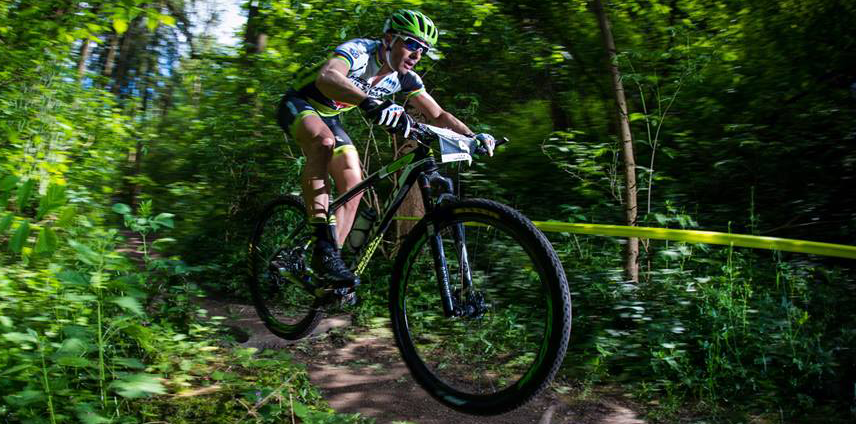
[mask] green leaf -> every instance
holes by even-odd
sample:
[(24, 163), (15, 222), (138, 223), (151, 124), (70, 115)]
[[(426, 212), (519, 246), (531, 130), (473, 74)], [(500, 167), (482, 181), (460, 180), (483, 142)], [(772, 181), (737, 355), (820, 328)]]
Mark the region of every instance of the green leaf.
[(159, 16), (159, 22), (163, 24), (169, 26), (175, 26), (176, 21), (174, 17), (169, 15), (163, 15), (163, 14)]
[(42, 391), (32, 390), (25, 390), (4, 397), (5, 401), (14, 406), (19, 406), (17, 407), (26, 406), (35, 403), (44, 401), (44, 395)]
[(100, 256), (89, 247), (83, 244), (73, 240), (69, 240), (69, 245), (77, 251), (77, 259), (89, 265), (98, 265), (100, 261)]
[(309, 409), (305, 405), (300, 402), (295, 401), (293, 404), (293, 410), (294, 414), (302, 420), (307, 420), (309, 417)]
[(112, 209), (113, 211), (122, 215), (127, 215), (131, 214), (132, 210), (131, 209), (128, 205), (121, 203), (117, 203), (113, 205)]
[(89, 367), (93, 365), (92, 362), (85, 358), (76, 356), (60, 356), (56, 361), (58, 365), (69, 367), (77, 367), (75, 368)]
[(48, 188), (46, 194), (41, 198), (38, 211), (36, 218), (37, 220), (41, 220), (47, 213), (64, 205), (66, 201), (65, 194), (65, 186), (56, 184), (51, 184)]
[(28, 342), (36, 344), (39, 342), (34, 335), (28, 333), (14, 332), (10, 332), (3, 334), (3, 338), (11, 342), (15, 343), (19, 343)]
[(28, 370), (34, 366), (31, 364), (20, 364), (13, 367), (7, 369), (0, 372), (0, 376), (9, 375), (13, 374), (20, 371)]
[(146, 396), (152, 394), (165, 394), (167, 389), (162, 385), (158, 376), (144, 373), (136, 374), (124, 376), (119, 380), (112, 382), (109, 387), (117, 392), (121, 396), (128, 398), (137, 398)]
[(157, 18), (156, 14), (150, 12), (147, 16), (146, 23), (146, 25), (150, 32), (153, 32), (159, 25), (159, 21)]
[(40, 232), (36, 244), (35, 249), (35, 253), (40, 254), (45, 253), (49, 254), (54, 252), (56, 250), (58, 243), (58, 238), (54, 230), (49, 227), (44, 227)]
[(12, 237), (9, 242), (9, 249), (15, 253), (21, 253), (22, 250), (28, 238), (30, 231), (29, 224), (29, 220), (24, 220), (19, 226)]
[(137, 315), (143, 315), (143, 311), (142, 307), (137, 299), (133, 297), (127, 296), (113, 298), (111, 301), (124, 309), (128, 310)]
[(116, 32), (120, 35), (127, 31), (128, 27), (128, 23), (127, 20), (119, 18), (114, 17), (113, 22), (113, 26)]
[(36, 181), (33, 179), (29, 179), (22, 184), (18, 189), (17, 195), (18, 201), (18, 209), (23, 210), (28, 203), (32, 194), (33, 190)]
[(56, 357), (65, 356), (81, 356), (85, 354), (89, 349), (89, 347), (85, 341), (79, 338), (75, 337), (71, 337), (64, 340), (62, 344), (59, 348), (56, 353)]
[(174, 222), (173, 220), (174, 214), (168, 213), (159, 213), (152, 221), (163, 227), (174, 228)]
[(112, 363), (118, 365), (128, 368), (133, 369), (141, 369), (139, 370), (145, 369), (145, 365), (136, 358), (129, 358), (117, 357), (112, 359)]
[(92, 407), (87, 405), (86, 407), (78, 407), (77, 418), (84, 424), (103, 424), (112, 422), (111, 420), (100, 415), (98, 415)]
[(57, 274), (56, 275), (58, 279), (64, 283), (74, 286), (88, 287), (89, 283), (88, 278), (81, 274), (77, 272), (71, 271), (64, 271)]
[(0, 234), (2, 234), (6, 232), (11, 226), (11, 225), (14, 220), (14, 214), (10, 213), (7, 213), (4, 217), (0, 219)]
[(57, 220), (56, 226), (60, 228), (66, 228), (70, 226), (73, 222), (73, 220), (76, 215), (76, 208), (72, 205), (68, 205), (62, 209)]
[(11, 191), (11, 189), (15, 187), (20, 178), (12, 175), (9, 175), (0, 180), (0, 192), (4, 192)]
[(645, 119), (645, 115), (641, 113), (631, 113), (629, 116), (629, 121), (632, 122)]

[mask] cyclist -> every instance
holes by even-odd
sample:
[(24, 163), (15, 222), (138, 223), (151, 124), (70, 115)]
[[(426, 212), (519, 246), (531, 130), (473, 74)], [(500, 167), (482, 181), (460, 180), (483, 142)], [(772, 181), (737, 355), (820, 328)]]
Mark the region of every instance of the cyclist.
[(388, 99), (382, 99), (400, 91), (406, 94), (406, 99), (433, 124), (476, 138), (492, 154), (495, 139), (488, 134), (474, 134), (464, 123), (442, 108), (425, 89), (421, 79), (412, 69), (437, 43), (438, 31), (432, 20), (419, 11), (401, 9), (396, 11), (385, 21), (382, 39), (352, 39), (338, 46), (328, 59), (299, 73), (295, 85), (284, 95), (279, 104), (277, 118), (279, 125), (296, 140), (306, 159), (301, 178), (301, 187), (315, 241), (311, 266), (320, 279), (332, 287), (351, 289), (360, 283), (358, 277), (351, 272), (340, 257), (339, 250), (351, 228), (361, 197), (357, 196), (337, 210), (336, 216), (326, 220), (329, 201), (328, 173), (332, 177), (340, 194), (359, 184), (362, 178), (359, 156), (337, 115), (356, 106), (375, 124), (407, 137), (413, 121), (400, 106)]

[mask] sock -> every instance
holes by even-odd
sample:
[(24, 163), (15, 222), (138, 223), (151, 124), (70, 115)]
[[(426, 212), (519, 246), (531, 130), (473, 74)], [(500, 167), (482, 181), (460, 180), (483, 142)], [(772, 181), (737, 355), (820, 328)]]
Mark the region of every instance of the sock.
[(324, 218), (311, 217), (310, 220), (310, 225), (312, 228), (312, 236), (315, 241), (316, 248), (320, 249), (324, 249), (332, 247), (336, 248), (335, 235), (335, 217), (332, 217), (331, 222), (326, 221)]

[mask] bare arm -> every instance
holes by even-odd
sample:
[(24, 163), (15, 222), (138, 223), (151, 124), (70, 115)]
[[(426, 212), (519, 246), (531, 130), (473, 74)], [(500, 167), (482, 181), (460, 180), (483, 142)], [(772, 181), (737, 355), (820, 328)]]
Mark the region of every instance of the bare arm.
[(321, 68), (315, 83), (319, 90), (327, 97), (337, 101), (354, 105), (358, 105), (368, 96), (352, 84), (347, 77), (349, 67), (347, 62), (338, 57), (333, 57), (326, 62)]
[(433, 125), (450, 129), (458, 133), (468, 135), (473, 133), (463, 122), (450, 113), (442, 109), (435, 99), (426, 92), (424, 92), (413, 97), (409, 100), (416, 108), (419, 112), (426, 116), (430, 123)]

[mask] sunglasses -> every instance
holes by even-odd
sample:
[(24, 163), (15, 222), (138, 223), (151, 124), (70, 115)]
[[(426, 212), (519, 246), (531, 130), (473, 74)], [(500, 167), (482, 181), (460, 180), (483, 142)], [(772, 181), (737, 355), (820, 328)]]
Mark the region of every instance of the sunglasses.
[(420, 51), (423, 55), (428, 53), (430, 51), (430, 47), (429, 47), (419, 40), (408, 36), (402, 36), (398, 35), (397, 38), (401, 39), (405, 47), (408, 51), (415, 52)]

